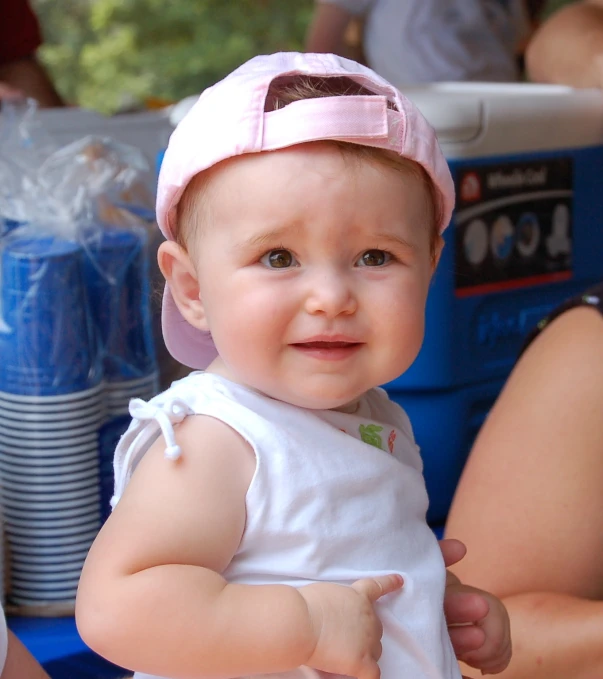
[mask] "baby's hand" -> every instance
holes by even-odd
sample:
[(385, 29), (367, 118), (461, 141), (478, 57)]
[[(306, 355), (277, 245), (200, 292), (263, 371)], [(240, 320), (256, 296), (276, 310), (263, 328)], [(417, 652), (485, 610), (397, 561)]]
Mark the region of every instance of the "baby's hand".
[(380, 671), (377, 662), (381, 655), (382, 650), (381, 646), (382, 626), (374, 610), (373, 604), (381, 597), (401, 588), (404, 580), (397, 574), (359, 580), (350, 586), (345, 586), (327, 583), (317, 583), (300, 588), (299, 592), (305, 599), (316, 636), (316, 645), (312, 654), (306, 664), (316, 669), (335, 674), (345, 675), (359, 679), (379, 679)]
[[(510, 623), (508, 614), (502, 602), (494, 595), (461, 583), (457, 577), (448, 571), (445, 594), (444, 607), (452, 643), (457, 659), (474, 668), (481, 670), (482, 674), (495, 674), (503, 671), (509, 664), (511, 657)], [(460, 541), (446, 540), (440, 543), (446, 566), (456, 563), (466, 552)]]

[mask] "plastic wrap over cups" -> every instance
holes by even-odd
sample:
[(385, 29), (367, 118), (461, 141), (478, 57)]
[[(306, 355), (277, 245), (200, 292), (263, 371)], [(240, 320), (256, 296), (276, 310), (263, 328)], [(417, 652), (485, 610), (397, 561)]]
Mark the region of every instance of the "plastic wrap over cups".
[(49, 397), (88, 390), (101, 383), (155, 382), (157, 368), (151, 322), (149, 268), (149, 226), (140, 215), (149, 210), (153, 199), (147, 192), (144, 174), (149, 170), (142, 152), (107, 138), (88, 137), (58, 149), (35, 125), (35, 117), (29, 104), (4, 107), (0, 119), (0, 214), (4, 231), (0, 245), (0, 392), (29, 396)]

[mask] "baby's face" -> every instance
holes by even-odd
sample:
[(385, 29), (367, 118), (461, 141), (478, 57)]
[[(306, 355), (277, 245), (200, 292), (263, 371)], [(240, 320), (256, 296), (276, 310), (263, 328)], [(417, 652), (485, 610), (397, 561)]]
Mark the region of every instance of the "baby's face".
[(334, 145), (319, 141), (273, 152), (238, 157), (218, 168), (210, 183), (208, 219), (191, 248), (207, 324), (221, 357), (211, 369), (277, 399), (310, 408), (334, 408), (350, 402), (370, 388), (393, 379), (406, 370), (417, 355), (423, 338), (425, 301), (432, 272), (430, 241), (432, 213), (429, 206), (427, 186), (411, 173), (344, 156)]

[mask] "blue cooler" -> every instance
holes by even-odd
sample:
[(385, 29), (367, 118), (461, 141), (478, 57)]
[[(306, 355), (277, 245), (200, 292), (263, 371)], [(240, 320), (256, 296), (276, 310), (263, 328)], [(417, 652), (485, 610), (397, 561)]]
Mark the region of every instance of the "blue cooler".
[(472, 442), (515, 362), (525, 336), (544, 315), (564, 299), (603, 279), (603, 191), (599, 190), (603, 169), (603, 92), (544, 85), (443, 83), (405, 90), (436, 129), (456, 183), (457, 202), (451, 225), (445, 235), (446, 243), (427, 304), (426, 339), (415, 364), (403, 376), (386, 385), (389, 395), (407, 410), (423, 455), (430, 506), (427, 519), (433, 524), (443, 522)]

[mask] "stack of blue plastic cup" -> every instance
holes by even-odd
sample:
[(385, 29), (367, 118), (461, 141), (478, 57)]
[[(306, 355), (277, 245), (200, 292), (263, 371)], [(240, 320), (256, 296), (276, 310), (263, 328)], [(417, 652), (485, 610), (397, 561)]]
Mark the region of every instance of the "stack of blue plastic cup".
[(102, 516), (106, 517), (113, 486), (113, 455), (116, 443), (129, 424), (128, 405), (132, 398), (151, 399), (158, 391), (158, 375), (151, 321), (147, 235), (144, 228), (126, 228), (107, 226), (84, 240), (86, 249), (86, 276), (93, 316), (100, 342), (103, 358), (104, 386), (108, 420), (104, 426), (99, 441)]
[(13, 604), (34, 606), (74, 601), (80, 571), (85, 555), (101, 524), (99, 487), (98, 430), (106, 417), (96, 338), (90, 314), (84, 277), (84, 253), (76, 244), (49, 237), (32, 237), (15, 233), (4, 240), (1, 253), (0, 402), (0, 476), (5, 525), (11, 553), (9, 598)]
[(131, 381), (140, 381), (155, 374), (157, 369), (151, 325), (149, 280), (145, 230), (141, 228), (131, 229), (107, 227), (86, 241), (86, 279), (90, 298), (92, 313), (102, 348), (104, 377), (107, 382), (126, 384)]
[(84, 254), (77, 244), (51, 237), (43, 238), (22, 236), (8, 239), (2, 250), (1, 266), (2, 276), (1, 298), (2, 326), (0, 330), (0, 347), (2, 358), (0, 365), (0, 390), (9, 393), (31, 396), (53, 396), (83, 391), (97, 385), (101, 377), (95, 333), (91, 320), (83, 272)]

